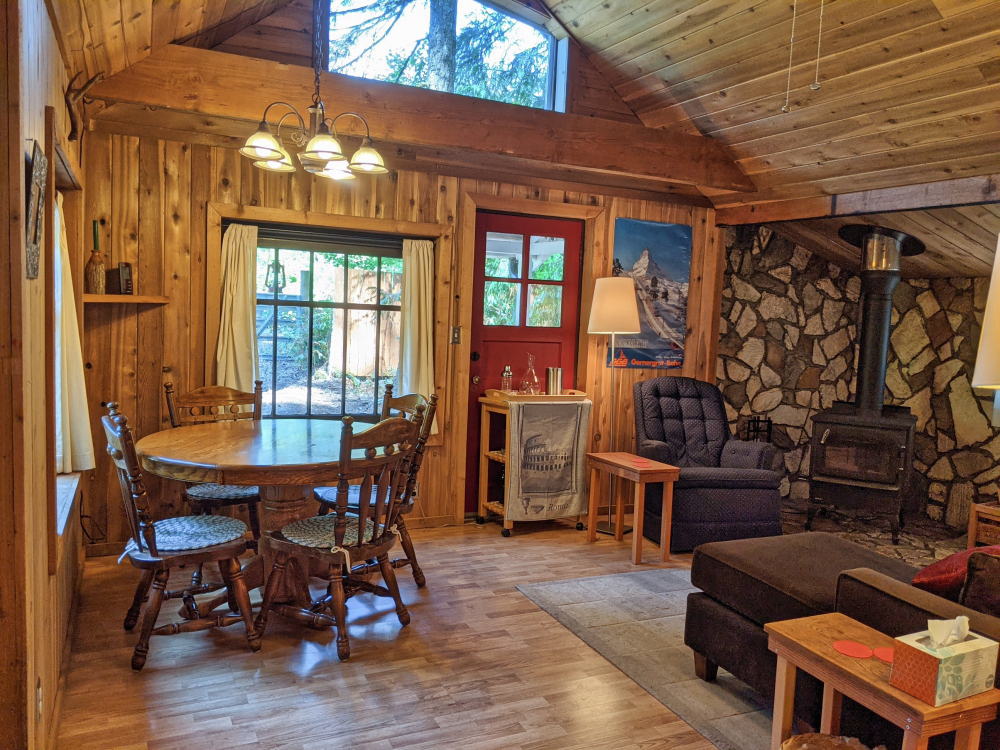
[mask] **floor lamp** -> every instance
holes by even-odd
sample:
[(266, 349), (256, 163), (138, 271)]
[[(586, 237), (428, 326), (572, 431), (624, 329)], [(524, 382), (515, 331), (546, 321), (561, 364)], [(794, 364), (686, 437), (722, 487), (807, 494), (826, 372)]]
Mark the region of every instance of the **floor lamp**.
[[(615, 347), (615, 338), (617, 334), (636, 334), (641, 332), (634, 280), (628, 276), (602, 278), (596, 279), (588, 329), (589, 334), (610, 335), (611, 385), (611, 405), (609, 451), (614, 452), (615, 424)], [(613, 489), (614, 477), (609, 475), (609, 502), (608, 521), (598, 523), (597, 531), (606, 534), (615, 534), (615, 529), (612, 520)], [(631, 529), (625, 528), (622, 533), (627, 533)]]
[[(994, 407), (991, 421), (994, 427), (1000, 426), (1000, 263), (995, 263), (993, 269), (981, 331), (981, 337), (978, 348), (972, 383), (972, 388), (981, 388), (994, 390)], [(1000, 237), (998, 237), (998, 254), (1000, 254)]]

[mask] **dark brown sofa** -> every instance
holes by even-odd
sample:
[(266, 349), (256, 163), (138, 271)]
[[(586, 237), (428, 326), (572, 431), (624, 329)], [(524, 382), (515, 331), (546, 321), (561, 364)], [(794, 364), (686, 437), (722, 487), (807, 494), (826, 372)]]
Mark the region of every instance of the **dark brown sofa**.
[[(769, 699), (773, 699), (776, 658), (768, 649), (765, 623), (838, 611), (893, 637), (925, 629), (927, 619), (950, 619), (962, 614), (969, 616), (974, 631), (1000, 641), (1000, 618), (984, 615), (908, 585), (917, 569), (830, 534), (810, 533), (776, 537), (712, 543), (696, 548), (692, 565), (692, 584), (702, 590), (689, 596), (685, 628), (685, 643), (695, 651), (695, 669), (701, 679), (714, 679), (717, 668), (725, 669)], [(872, 747), (885, 743), (889, 750), (899, 750), (903, 732), (851, 701), (845, 699), (841, 730)], [(796, 716), (817, 728), (823, 688), (816, 679), (801, 673), (796, 686)], [(981, 747), (1000, 748), (1000, 720), (985, 725)], [(953, 748), (953, 733), (933, 739), (931, 750)]]

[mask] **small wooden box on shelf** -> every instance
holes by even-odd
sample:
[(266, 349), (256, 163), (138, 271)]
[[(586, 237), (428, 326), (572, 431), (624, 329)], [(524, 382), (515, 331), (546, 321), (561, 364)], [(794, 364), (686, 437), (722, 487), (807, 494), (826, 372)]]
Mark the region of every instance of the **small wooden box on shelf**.
[[(556, 401), (581, 401), (587, 398), (585, 392), (569, 389), (558, 395), (512, 393), (488, 388), (485, 396), (478, 398), (481, 405), (480, 452), (477, 523), (484, 523), (488, 510), (503, 517), (502, 536), (510, 536), (514, 522), (508, 518), (504, 501), (507, 496), (508, 480), (506, 469), (510, 449), (509, 404), (512, 400), (531, 402)], [(502, 491), (499, 481), (490, 482), (491, 471), (496, 478), (498, 473), (503, 472)]]
[(981, 545), (1000, 545), (1000, 502), (996, 501), (986, 503), (975, 503), (970, 506), (969, 517), (967, 549), (971, 549)]

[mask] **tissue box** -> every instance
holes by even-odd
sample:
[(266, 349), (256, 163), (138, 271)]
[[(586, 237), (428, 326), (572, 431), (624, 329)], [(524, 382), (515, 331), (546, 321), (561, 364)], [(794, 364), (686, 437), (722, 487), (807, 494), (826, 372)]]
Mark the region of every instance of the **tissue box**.
[(930, 646), (930, 631), (924, 631), (896, 638), (890, 684), (907, 693), (933, 706), (947, 704), (988, 690), (993, 687), (1000, 644), (971, 632), (962, 642), (934, 650)]

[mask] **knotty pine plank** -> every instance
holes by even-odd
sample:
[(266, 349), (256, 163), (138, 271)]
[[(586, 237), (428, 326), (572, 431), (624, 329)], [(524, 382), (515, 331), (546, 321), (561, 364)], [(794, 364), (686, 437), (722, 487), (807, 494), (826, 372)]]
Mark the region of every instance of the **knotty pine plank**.
[(207, 242), (207, 217), (206, 196), (212, 196), (217, 155), (216, 150), (205, 146), (192, 145), (191, 153), (190, 223), (189, 227), (191, 256), (189, 273), (190, 285), (189, 317), (190, 335), (189, 343), (190, 353), (187, 382), (191, 389), (207, 385), (205, 339), (206, 264)]

